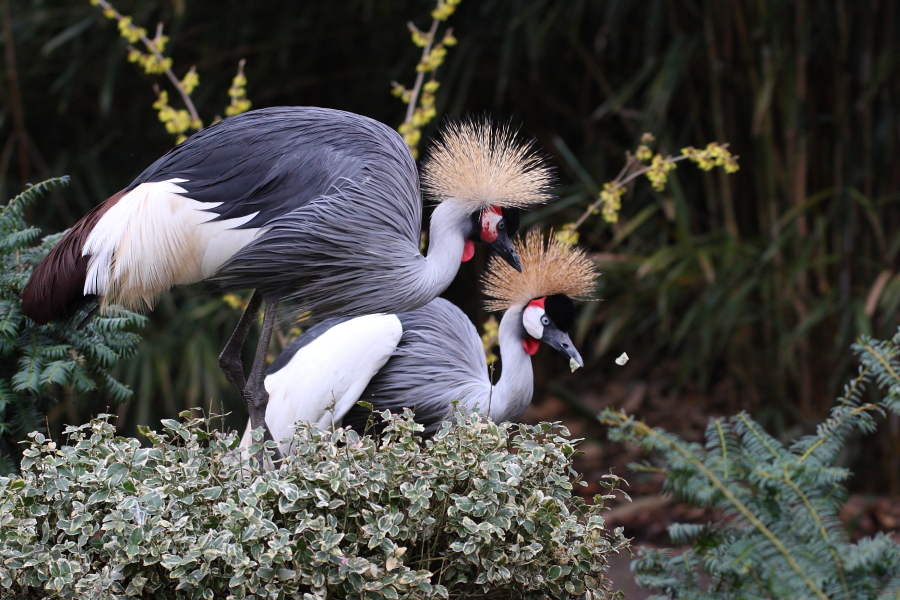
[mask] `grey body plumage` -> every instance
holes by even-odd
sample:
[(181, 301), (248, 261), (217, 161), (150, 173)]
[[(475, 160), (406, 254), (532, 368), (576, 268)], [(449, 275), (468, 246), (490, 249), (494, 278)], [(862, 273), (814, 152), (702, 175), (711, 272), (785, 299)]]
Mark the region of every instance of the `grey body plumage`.
[[(412, 311), (397, 314), (403, 330), (399, 344), (387, 362), (368, 383), (359, 399), (371, 403), (376, 412), (387, 410), (400, 413), (404, 408), (413, 409), (416, 421), (425, 426), (425, 435), (432, 435), (457, 404), (472, 410), (476, 409), (498, 422), (518, 420), (532, 399), (532, 374), (530, 358), (522, 349), (521, 341), (525, 334), (521, 324), (521, 309), (510, 309), (501, 322), (503, 375), (495, 387), (491, 384), (480, 337), (468, 317), (456, 306), (444, 299), (438, 298)], [(313, 341), (326, 329), (338, 324), (344, 319), (334, 319), (317, 325), (292, 342), (268, 371), (273, 374), (289, 362), (293, 354)], [(371, 412), (361, 406), (353, 406), (343, 419), (343, 424), (364, 433)]]
[[(423, 217), (417, 168), (401, 137), (386, 125), (352, 113), (311, 107), (279, 107), (246, 113), (203, 130), (162, 157), (133, 182), (129, 190), (143, 183), (181, 178), (188, 197), (201, 202), (220, 203), (208, 209), (220, 220), (254, 216), (239, 228), (264, 228), (260, 235), (224, 263), (210, 281), (229, 289), (257, 288), (264, 296), (298, 300), (319, 319), (336, 314), (358, 315), (420, 304), (441, 290), (419, 290), (413, 280), (424, 265), (417, 246)], [(385, 292), (384, 281), (409, 280), (412, 288), (395, 297)]]

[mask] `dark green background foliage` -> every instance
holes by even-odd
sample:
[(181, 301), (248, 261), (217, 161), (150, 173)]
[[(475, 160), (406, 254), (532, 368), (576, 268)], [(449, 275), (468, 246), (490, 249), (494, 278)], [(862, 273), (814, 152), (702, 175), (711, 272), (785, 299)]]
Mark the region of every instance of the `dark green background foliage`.
[(14, 470), (22, 451), (21, 443), (29, 433), (44, 427), (46, 415), (57, 409), (61, 399), (84, 398), (117, 404), (131, 398), (131, 390), (108, 373), (120, 359), (134, 353), (140, 337), (133, 332), (146, 322), (143, 317), (126, 311), (96, 318), (83, 328), (78, 328), (79, 320), (38, 326), (21, 314), (20, 294), (34, 267), (58, 241), (59, 234), (40, 239), (40, 230), (25, 224), (24, 215), (26, 205), (37, 203), (50, 190), (67, 182), (64, 178), (49, 180), (29, 188), (0, 209), (0, 475)]
[[(695, 600), (818, 598), (822, 600), (856, 600), (895, 597), (900, 591), (900, 544), (884, 532), (852, 543), (838, 516), (846, 497), (845, 484), (851, 472), (838, 465), (848, 439), (857, 432), (871, 434), (876, 428), (875, 415), (900, 414), (900, 331), (890, 341), (877, 341), (865, 336), (853, 347), (860, 360), (859, 375), (846, 385), (843, 395), (814, 433), (786, 445), (769, 435), (746, 413), (709, 422), (705, 445), (689, 444), (665, 431), (653, 429), (618, 412), (607, 410), (600, 418), (612, 427), (611, 438), (640, 444), (658, 456), (659, 469), (667, 475), (665, 489), (681, 502), (718, 511), (723, 517), (713, 524), (675, 524), (668, 529), (673, 543), (688, 548), (682, 551), (648, 549), (634, 565), (638, 583), (664, 594), (653, 598)], [(879, 393), (884, 394), (875, 402), (866, 399)]]
[(612, 596), (606, 565), (609, 555), (627, 548), (620, 532), (605, 529), (601, 501), (589, 507), (572, 495), (571, 460), (577, 451), (566, 430), (547, 424), (514, 428), (518, 435), (474, 414), (458, 416), (424, 445), (410, 413), (394, 417), (385, 412), (389, 424), (381, 438), (300, 426), (294, 437), (296, 448), (279, 468), (256, 476), (255, 461), (242, 460), (237, 433), (211, 431), (208, 419), (164, 420), (165, 434), (148, 433), (154, 446), (142, 448), (139, 439), (119, 437), (105, 418), (65, 430), (69, 445), (60, 447), (36, 433), (22, 463), (22, 478), (0, 478), (0, 589), (19, 598), (239, 598), (354, 598), (370, 600), (473, 598), (484, 597), (518, 600), (547, 598), (601, 600)]
[[(583, 226), (582, 237), (605, 271), (598, 294), (605, 300), (585, 307), (576, 337), (591, 367), (579, 376), (613, 368), (609, 359), (624, 350), (648, 365), (676, 356), (685, 382), (732, 382), (741, 404), (779, 435), (791, 424), (809, 425), (826, 411), (851, 365), (845, 349), (858, 334), (891, 335), (900, 303), (898, 165), (898, 3), (756, 0), (465, 0), (450, 22), (459, 41), (439, 73), (438, 114), (488, 113), (521, 126), (558, 168), (561, 201), (528, 217), (550, 226), (573, 221), (623, 164), (623, 155), (646, 130), (656, 134), (665, 153), (711, 141), (730, 142), (743, 167), (734, 177), (679, 167), (677, 181), (659, 194), (641, 181), (625, 198), (622, 220), (613, 227), (594, 217)], [(119, 190), (172, 144), (151, 109), (153, 81), (125, 61), (124, 41), (86, 0), (0, 0), (11, 17), (4, 47), (3, 82), (0, 109), (0, 187), (16, 191), (26, 179), (70, 173), (73, 186), (33, 219), (54, 231), (69, 225), (100, 200)], [(349, 0), (338, 2), (268, 2), (177, 0), (122, 0), (115, 5), (146, 28), (164, 22), (178, 76), (196, 63), (202, 81), (194, 96), (205, 122), (224, 110), (228, 85), (238, 59), (247, 58), (248, 96), (256, 106), (308, 104), (352, 110), (397, 126), (404, 108), (389, 92), (392, 79), (410, 85), (418, 54), (404, 25), (408, 19), (425, 28), (431, 0)], [(215, 356), (236, 316), (216, 299), (187, 292), (155, 312), (139, 355), (120, 373), (141, 392), (140, 402), (122, 408), (121, 423), (148, 422), (188, 405), (214, 405), (241, 411), (239, 401), (215, 369)], [(474, 266), (467, 264), (448, 295), (475, 313)], [(882, 435), (882, 471), (900, 473), (900, 444)], [(562, 359), (542, 357), (537, 389), (546, 389), (546, 373), (564, 373)], [(900, 477), (887, 479), (892, 491), (900, 493)], [(13, 110), (19, 97), (24, 108), (21, 120)], [(83, 407), (82, 418), (99, 407)]]

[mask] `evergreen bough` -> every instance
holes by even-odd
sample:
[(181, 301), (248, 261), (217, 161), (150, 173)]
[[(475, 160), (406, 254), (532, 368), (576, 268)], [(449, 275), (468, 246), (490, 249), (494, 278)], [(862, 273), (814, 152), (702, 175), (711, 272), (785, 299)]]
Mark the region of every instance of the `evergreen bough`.
[[(900, 331), (891, 341), (878, 341), (863, 336), (853, 348), (860, 361), (859, 374), (847, 386), (827, 420), (818, 426), (816, 433), (785, 444), (769, 435), (744, 412), (729, 418), (710, 419), (705, 445), (690, 443), (611, 409), (601, 414), (601, 420), (612, 426), (610, 438), (637, 443), (658, 456), (667, 477), (664, 489), (680, 502), (721, 512), (722, 518), (713, 524), (674, 524), (668, 529), (673, 543), (690, 546), (685, 551), (647, 550), (633, 565), (639, 584), (662, 592), (654, 599), (705, 600), (805, 599), (852, 600), (900, 597), (900, 546), (884, 533), (852, 543), (837, 516), (847, 496), (844, 483), (852, 473), (836, 465), (849, 436), (857, 430), (870, 434), (876, 427), (876, 416), (900, 411)], [(878, 402), (866, 402), (866, 397), (879, 397)], [(875, 384), (876, 391), (867, 391), (868, 384)]]
[(415, 599), (464, 598), (597, 600), (611, 596), (607, 556), (627, 547), (620, 528), (610, 533), (601, 517), (603, 497), (591, 507), (572, 494), (572, 458), (579, 453), (564, 429), (548, 424), (512, 427), (460, 412), (423, 445), (411, 413), (384, 416), (388, 427), (378, 439), (343, 430), (323, 431), (313, 426), (297, 426), (294, 450), (278, 469), (257, 473), (255, 460), (242, 459), (238, 434), (212, 430), (208, 419), (192, 418), (186, 410), (181, 421), (163, 420), (164, 434), (144, 430), (153, 446), (143, 448), (137, 439), (117, 437), (107, 415), (66, 431), (69, 445), (59, 446), (35, 433), (23, 459), (21, 477), (0, 479), (0, 596), (22, 598), (284, 599)]
[(25, 440), (28, 433), (43, 428), (46, 411), (66, 393), (80, 398), (96, 390), (103, 390), (109, 402), (117, 405), (131, 396), (131, 390), (109, 375), (109, 371), (119, 360), (133, 354), (140, 337), (130, 331), (144, 322), (144, 317), (124, 311), (114, 316), (97, 316), (79, 330), (77, 316), (73, 321), (39, 326), (21, 314), (21, 292), (33, 269), (64, 234), (47, 236), (39, 241), (41, 230), (27, 225), (24, 218), (25, 208), (47, 192), (68, 182), (67, 176), (48, 180), (28, 188), (0, 209), (0, 475), (15, 470), (18, 442)]

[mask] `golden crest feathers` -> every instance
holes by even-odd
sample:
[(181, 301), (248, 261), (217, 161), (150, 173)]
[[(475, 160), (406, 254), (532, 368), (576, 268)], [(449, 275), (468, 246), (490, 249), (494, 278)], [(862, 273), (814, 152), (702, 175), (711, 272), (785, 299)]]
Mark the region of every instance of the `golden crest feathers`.
[(492, 205), (511, 208), (521, 208), (546, 202), (550, 199), (549, 189), (553, 181), (551, 170), (533, 149), (532, 144), (515, 140), (515, 133), (507, 126), (495, 126), (487, 119), (477, 121), (469, 120), (453, 123), (445, 127), (440, 138), (430, 148), (423, 167), (422, 186), (426, 193), (437, 201), (452, 199), (471, 205), (472, 211)]
[(533, 299), (556, 294), (564, 294), (573, 299), (589, 300), (596, 286), (595, 280), (598, 274), (594, 264), (586, 255), (584, 249), (566, 245), (551, 236), (546, 242), (538, 229), (531, 229), (524, 240), (519, 239), (513, 245), (521, 260), (522, 272), (518, 272), (502, 259), (495, 255), (491, 259), (486, 272), (482, 277), (483, 291), (490, 299), (485, 301), (485, 308), (490, 311), (502, 311), (518, 305), (524, 305)]

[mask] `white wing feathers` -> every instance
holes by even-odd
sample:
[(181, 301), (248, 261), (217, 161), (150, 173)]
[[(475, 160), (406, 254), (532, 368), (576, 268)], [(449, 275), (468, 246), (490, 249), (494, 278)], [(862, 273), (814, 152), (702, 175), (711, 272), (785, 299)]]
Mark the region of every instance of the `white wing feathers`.
[(241, 218), (213, 221), (217, 214), (208, 211), (220, 203), (202, 203), (185, 196), (186, 190), (178, 184), (187, 180), (175, 178), (167, 181), (141, 184), (125, 195), (102, 216), (84, 243), (83, 256), (90, 256), (83, 294), (100, 296), (103, 303), (118, 304), (134, 309), (151, 307), (156, 296), (173, 286), (197, 282), (212, 276), (224, 262), (256, 237), (260, 229), (236, 229), (253, 218), (256, 213)]
[[(402, 325), (395, 315), (375, 314), (355, 318), (336, 325), (309, 344), (301, 348), (283, 368), (265, 378), (265, 386), (269, 394), (269, 401), (266, 411), (266, 421), (283, 454), (290, 452), (289, 440), (293, 435), (296, 422), (315, 423), (324, 429), (340, 423), (345, 414), (357, 401), (371, 379), (384, 365), (396, 349), (402, 335)], [(240, 445), (244, 449), (249, 448), (251, 438), (249, 422)]]

